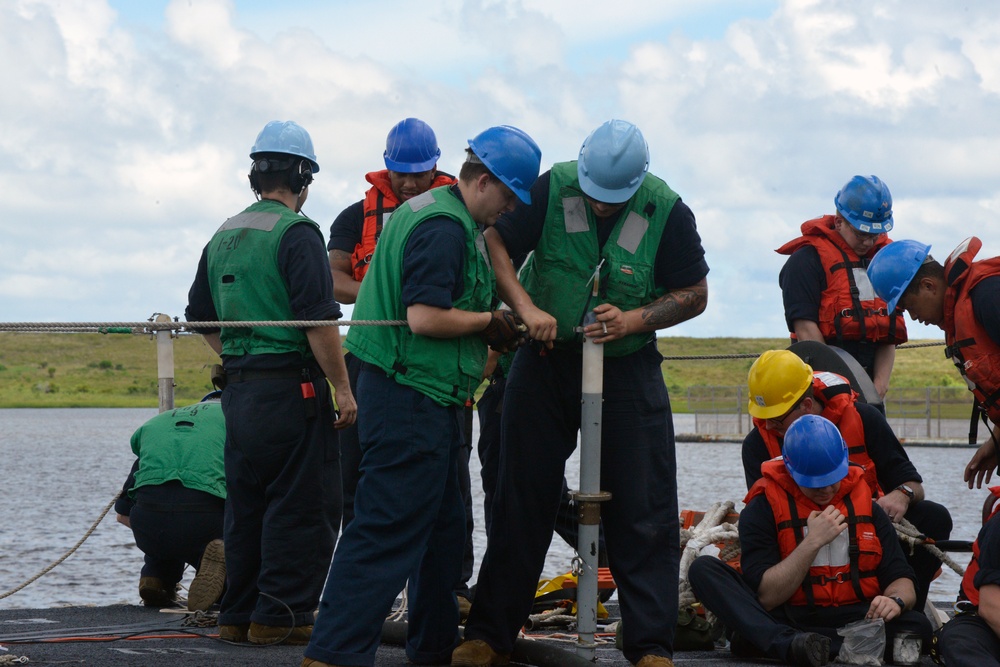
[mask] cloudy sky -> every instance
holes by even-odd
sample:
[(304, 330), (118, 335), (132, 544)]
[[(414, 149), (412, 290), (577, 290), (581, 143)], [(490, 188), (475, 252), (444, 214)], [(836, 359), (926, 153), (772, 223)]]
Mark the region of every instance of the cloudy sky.
[[(401, 118), (415, 115), (434, 126), (443, 152), (439, 167), (456, 174), (467, 139), (492, 124), (512, 124), (530, 132), (543, 149), (543, 167), (575, 157), (585, 135), (609, 117), (629, 119), (643, 130), (651, 149), (651, 170), (672, 185), (696, 213), (711, 270), (707, 313), (666, 333), (693, 336), (782, 336), (785, 332), (777, 276), (784, 259), (772, 250), (797, 234), (802, 221), (832, 211), (835, 192), (854, 174), (878, 174), (892, 189), (897, 228), (891, 236), (928, 241), (941, 258), (970, 233), (984, 238), (983, 256), (1000, 255), (1000, 19), (995, 0), (943, 3), (936, 0), (617, 0), (439, 0), (433, 2), (313, 0), (6, 0), (0, 3), (0, 205), (0, 321), (138, 321), (157, 311), (181, 317), (200, 251), (220, 223), (253, 200), (246, 181), (249, 149), (259, 129), (271, 119), (295, 119), (311, 132), (321, 169), (304, 210), (327, 231), (336, 213), (363, 196), (365, 172), (381, 168), (386, 131)], [(939, 330), (912, 325), (912, 338), (940, 338)]]

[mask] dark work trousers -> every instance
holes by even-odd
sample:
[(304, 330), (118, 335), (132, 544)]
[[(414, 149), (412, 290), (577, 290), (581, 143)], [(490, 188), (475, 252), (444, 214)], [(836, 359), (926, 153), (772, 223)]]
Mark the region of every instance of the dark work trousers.
[[(359, 437), (359, 426), (362, 416), (359, 414), (355, 424), (340, 430), (339, 435), (341, 455), (341, 470), (343, 490), (343, 511), (342, 526), (344, 530), (353, 519), (356, 489), (361, 475), (360, 468), (362, 455)], [(459, 470), (461, 489), (467, 509), (467, 532), (468, 538), (464, 548), (464, 555), (462, 577), (455, 589), (456, 594), (471, 598), (469, 584), (474, 568), (472, 499), (469, 466), (471, 448), (466, 446), (463, 457), (459, 462)], [(344, 357), (353, 394), (358, 397), (358, 378), (363, 361), (348, 351)]]
[[(626, 357), (605, 358), (602, 425), (601, 488), (613, 496), (602, 508), (610, 567), (617, 583), (621, 615), (627, 630), (623, 652), (632, 663), (647, 655), (671, 656), (678, 609), (679, 537), (675, 451), (670, 404), (660, 369), (662, 358), (653, 343)], [(483, 640), (499, 652), (510, 653), (517, 633), (530, 612), (562, 497), (565, 462), (576, 447), (581, 415), (582, 357), (578, 352), (554, 349), (542, 355), (537, 345), (520, 348), (507, 381), (502, 418), (502, 447), (497, 488), (492, 505), (487, 551), (477, 581), (476, 595), (464, 637)]]
[[(477, 449), (481, 465), (481, 477), (484, 493), (484, 512), (487, 535), (491, 524), (490, 509), (497, 482), (501, 445), (500, 435), (502, 407), (505, 390), (505, 377), (498, 371), (490, 378), (490, 382), (477, 403), (477, 410), (480, 426), (480, 434)], [(576, 551), (578, 547), (578, 512), (576, 504), (568, 497), (569, 490), (564, 478), (562, 495), (555, 525), (555, 532)], [(607, 566), (607, 550), (602, 526), (599, 532), (599, 566)]]
[[(688, 579), (698, 600), (724, 623), (728, 630), (736, 632), (745, 640), (760, 650), (764, 657), (789, 662), (792, 639), (800, 632), (818, 633), (831, 638), (831, 655), (835, 657), (839, 652), (843, 638), (837, 634), (837, 629), (855, 621), (864, 619), (871, 605), (867, 603), (830, 607), (816, 607), (812, 609), (786, 604), (768, 611), (761, 605), (755, 593), (736, 570), (713, 556), (701, 556), (693, 561), (688, 572)], [(917, 633), (922, 637), (925, 650), (930, 646), (931, 627), (926, 615), (910, 609), (886, 624), (886, 663), (891, 661), (894, 635), (901, 632)]]
[(947, 667), (995, 667), (1000, 665), (1000, 639), (985, 620), (976, 613), (958, 614), (938, 631), (937, 650)]
[(410, 661), (420, 664), (446, 664), (458, 640), (459, 612), (454, 590), (460, 575), (465, 534), (465, 511), (458, 484), (458, 463), (464, 440), (463, 407), (443, 407), (419, 391), (400, 384), (368, 364), (360, 374), (358, 396), (361, 418), (362, 473), (355, 500), (356, 515), (343, 534), (334, 559), (306, 657), (331, 664), (373, 666), (384, 620), (399, 592), (408, 584), (409, 619), (406, 652)]
[(162, 484), (139, 487), (136, 491), (136, 503), (129, 513), (130, 524), (137, 546), (144, 553), (144, 564), (141, 571), (141, 577), (157, 577), (169, 589), (181, 580), (185, 566), (189, 565), (197, 570), (206, 545), (211, 541), (223, 537), (224, 499), (205, 492), (186, 488), (178, 480)]
[(222, 598), (219, 625), (236, 625), (254, 622), (271, 626), (311, 625), (334, 548), (341, 509), (339, 452), (329, 383), (322, 377), (312, 382), (315, 394), (315, 416), (308, 418), (299, 379), (262, 379), (228, 384), (221, 397), (227, 428), (224, 458), (228, 492), (225, 521), (225, 543), (228, 589)]
[[(949, 539), (952, 528), (952, 518), (947, 508), (935, 502), (924, 500), (911, 504), (905, 515), (905, 519), (914, 525), (920, 532), (936, 541)], [(922, 611), (926, 602), (930, 585), (941, 566), (940, 559), (923, 547), (917, 546), (911, 555), (909, 545), (903, 543), (902, 546), (908, 562), (914, 570), (916, 577), (915, 587), (917, 599), (913, 610)]]

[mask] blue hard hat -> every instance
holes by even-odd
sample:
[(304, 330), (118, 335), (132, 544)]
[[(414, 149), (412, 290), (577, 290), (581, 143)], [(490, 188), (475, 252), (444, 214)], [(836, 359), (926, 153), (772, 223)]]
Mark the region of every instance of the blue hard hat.
[(384, 157), (386, 169), (401, 173), (419, 173), (432, 169), (439, 159), (441, 152), (438, 146), (436, 136), (432, 128), (423, 121), (415, 118), (407, 118), (394, 125), (387, 136)]
[(842, 187), (835, 197), (834, 202), (837, 210), (853, 227), (861, 232), (878, 234), (890, 232), (893, 228), (892, 197), (887, 185), (876, 176), (864, 176), (856, 175)]
[(537, 144), (528, 134), (517, 128), (504, 125), (489, 128), (468, 141), (471, 150), (496, 177), (513, 191), (520, 200), (526, 204), (531, 204), (530, 189), (539, 175), (541, 152)]
[(886, 302), (889, 313), (895, 310), (899, 300), (929, 254), (931, 246), (912, 240), (900, 240), (888, 244), (879, 250), (872, 259), (867, 269), (868, 278), (877, 296)]
[(317, 162), (312, 141), (308, 132), (294, 121), (275, 121), (268, 122), (260, 132), (250, 152), (251, 159), (261, 153), (275, 153), (291, 155), (307, 159), (311, 164), (313, 174), (321, 170)]
[(582, 191), (589, 197), (600, 202), (612, 204), (625, 202), (639, 189), (648, 171), (649, 153), (648, 146), (640, 130), (634, 124), (621, 120), (609, 120), (593, 131), (582, 144), (577, 165), (578, 177)]
[(793, 479), (799, 486), (807, 488), (821, 488), (834, 484), (847, 476), (849, 467), (847, 446), (840, 432), (832, 422), (819, 415), (809, 414), (796, 419), (786, 431), (782, 447), (782, 455), (785, 466)]

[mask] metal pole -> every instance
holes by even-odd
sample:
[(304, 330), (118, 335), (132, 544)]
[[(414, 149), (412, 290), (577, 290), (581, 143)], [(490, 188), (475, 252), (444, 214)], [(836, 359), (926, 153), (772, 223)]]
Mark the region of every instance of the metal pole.
[[(170, 330), (161, 330), (156, 332), (158, 379), (159, 413), (174, 409), (174, 372), (173, 335)], [(159, 323), (170, 322), (171, 318), (165, 314), (157, 314), (155, 321)]]
[[(596, 344), (585, 338), (583, 344), (582, 369), (581, 451), (580, 490), (574, 493), (579, 515), (578, 551), (580, 566), (578, 574), (577, 603), (577, 620), (578, 640), (576, 646), (576, 655), (591, 661), (595, 660), (597, 619), (599, 529), (600, 521), (600, 503), (609, 499), (612, 494), (600, 491), (601, 436), (604, 344)], [(594, 276), (593, 295), (598, 295), (599, 266)], [(588, 313), (585, 324), (593, 323), (593, 313)]]

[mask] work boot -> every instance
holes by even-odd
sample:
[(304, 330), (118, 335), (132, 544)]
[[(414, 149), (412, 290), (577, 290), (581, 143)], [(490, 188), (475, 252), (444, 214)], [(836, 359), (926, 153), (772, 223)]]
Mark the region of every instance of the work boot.
[(206, 611), (212, 607), (222, 594), (226, 579), (224, 544), (221, 539), (215, 539), (208, 543), (205, 549), (197, 572), (189, 588), (187, 607), (189, 611)]
[(225, 641), (237, 643), (246, 643), (248, 640), (248, 631), (251, 624), (239, 624), (235, 625), (219, 625), (219, 639)]
[(674, 663), (671, 659), (664, 656), (650, 654), (643, 657), (636, 665), (636, 667), (674, 667)]
[(822, 667), (830, 662), (830, 647), (831, 641), (829, 637), (816, 633), (798, 633), (793, 638), (790, 649), (789, 662), (800, 667)]
[(323, 662), (305, 657), (299, 667), (340, 667), (338, 666)]
[(472, 603), (468, 598), (462, 595), (456, 595), (460, 616), (460, 624), (464, 624), (468, 618), (471, 608)]
[(156, 577), (141, 577), (139, 583), (139, 594), (145, 606), (158, 607), (164, 607), (172, 605), (176, 600), (176, 584), (169, 587), (164, 584), (162, 580)]
[(282, 644), (291, 645), (305, 645), (309, 643), (313, 627), (312, 625), (304, 626), (271, 626), (255, 623), (250, 624), (247, 637), (250, 643), (264, 645)]
[(492, 647), (482, 640), (466, 640), (453, 650), (451, 661), (451, 667), (490, 667), (496, 665), (508, 665), (510, 655), (497, 653)]

